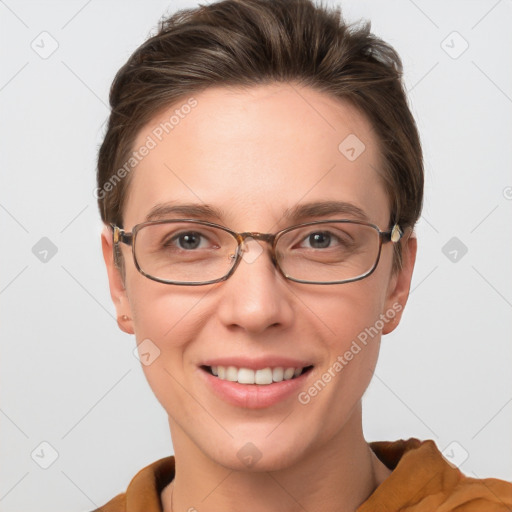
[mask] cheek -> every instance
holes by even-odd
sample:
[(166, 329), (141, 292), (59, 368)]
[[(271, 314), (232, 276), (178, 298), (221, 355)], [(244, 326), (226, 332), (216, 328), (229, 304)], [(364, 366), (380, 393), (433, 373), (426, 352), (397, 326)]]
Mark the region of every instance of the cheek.
[[(372, 275), (363, 280), (340, 285), (339, 291), (334, 290), (318, 295), (312, 304), (322, 304), (320, 317), (330, 340), (332, 340), (331, 346), (340, 351), (349, 346), (352, 340), (365, 338), (361, 334), (376, 325), (382, 311), (385, 295), (382, 290), (383, 284), (377, 275)], [(378, 323), (377, 328), (381, 325)]]
[(343, 290), (329, 297), (324, 296), (323, 300), (318, 302), (323, 304), (323, 312), (322, 319), (329, 335), (325, 338), (327, 354), (322, 367), (319, 371), (319, 378), (334, 383), (332, 393), (337, 396), (335, 407), (345, 407), (359, 399), (370, 381), (378, 358), (383, 321), (381, 316), (383, 304), (382, 282), (377, 275), (372, 276), (360, 281), (343, 285)]
[[(208, 291), (199, 287), (190, 287), (166, 285), (152, 281), (139, 274), (132, 277), (127, 288), (128, 296), (130, 303), (136, 338), (138, 343), (147, 338), (151, 339), (163, 352), (183, 344), (196, 332), (202, 322), (198, 315), (201, 308), (197, 307)], [(194, 322), (190, 321), (193, 316)]]
[(211, 316), (211, 311), (206, 311), (207, 296), (213, 285), (208, 287), (190, 287), (166, 285), (152, 281), (137, 273), (127, 282), (127, 290), (134, 326), (135, 335), (143, 370), (150, 385), (159, 400), (176, 396), (177, 382), (171, 377), (175, 375), (179, 380), (190, 368), (184, 366), (190, 363), (186, 356)]
[(184, 381), (183, 376), (186, 370), (184, 354), (187, 346), (195, 339), (202, 325), (202, 321), (198, 314), (201, 299), (206, 291), (185, 289), (184, 287), (173, 287), (150, 281), (142, 276), (145, 281), (140, 282), (136, 277), (131, 283), (129, 294), (135, 333), (142, 368), (148, 383), (157, 399), (166, 411), (182, 410), (187, 400), (180, 383)]
[(315, 375), (301, 391), (298, 399), (309, 423), (321, 429), (320, 440), (327, 442), (342, 431), (356, 409), (370, 382), (377, 362), (380, 345), (380, 331), (372, 329), (380, 315), (380, 297), (374, 285), (368, 279), (340, 286), (338, 293), (325, 296), (316, 303), (324, 305), (322, 318), (328, 325), (328, 335), (323, 338), (323, 347), (325, 351), (321, 367), (317, 368)]

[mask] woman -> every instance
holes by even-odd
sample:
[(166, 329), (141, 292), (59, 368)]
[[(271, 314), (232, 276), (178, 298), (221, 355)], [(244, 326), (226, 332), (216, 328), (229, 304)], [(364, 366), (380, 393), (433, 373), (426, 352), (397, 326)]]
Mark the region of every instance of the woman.
[(370, 33), (368, 27), (346, 28), (339, 15), (305, 1), (229, 0), (175, 14), (120, 68), (111, 90), (111, 117), (98, 160), (98, 198), (103, 223), (102, 246), (120, 329), (135, 336), (147, 381), (167, 413), (175, 453), (141, 470), (123, 492), (99, 510), (118, 511), (345, 510), (468, 510), (509, 510), (512, 505), (512, 485), (499, 479), (469, 479), (445, 460), (432, 440), (367, 443), (363, 437), (361, 401), (377, 362), (381, 336), (396, 329), (407, 301), (416, 253), (415, 224), (422, 210), (423, 168), (420, 140), (401, 83), (401, 61), (393, 49)]

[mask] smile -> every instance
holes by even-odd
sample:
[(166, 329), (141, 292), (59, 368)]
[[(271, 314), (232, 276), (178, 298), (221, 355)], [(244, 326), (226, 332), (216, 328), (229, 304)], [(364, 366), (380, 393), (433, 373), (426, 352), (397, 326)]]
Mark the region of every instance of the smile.
[(285, 380), (291, 380), (298, 377), (310, 370), (313, 366), (302, 367), (298, 368), (290, 367), (286, 368), (282, 367), (268, 367), (261, 369), (255, 370), (248, 368), (238, 368), (234, 366), (202, 366), (202, 369), (222, 380), (225, 380), (242, 384), (268, 385)]

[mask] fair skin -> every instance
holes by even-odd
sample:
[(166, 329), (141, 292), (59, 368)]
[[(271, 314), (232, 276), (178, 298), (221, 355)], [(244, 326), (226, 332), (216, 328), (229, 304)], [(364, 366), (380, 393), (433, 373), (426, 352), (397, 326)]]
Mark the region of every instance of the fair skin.
[[(174, 512), (195, 509), (211, 512), (260, 511), (354, 511), (392, 472), (374, 455), (363, 436), (361, 398), (371, 380), (380, 347), (379, 333), (307, 404), (300, 403), (296, 394), (268, 407), (253, 409), (233, 405), (218, 397), (201, 377), (203, 360), (229, 355), (235, 357), (291, 356), (314, 365), (301, 387), (306, 390), (345, 352), (364, 329), (375, 324), (378, 317), (398, 304), (403, 308), (382, 327), (382, 335), (395, 330), (407, 301), (416, 252), (416, 238), (403, 238), (403, 269), (392, 273), (393, 243), (384, 244), (378, 268), (368, 277), (357, 282), (325, 286), (291, 282), (280, 275), (270, 261), (267, 243), (261, 242), (263, 253), (249, 264), (243, 260), (228, 281), (202, 286), (173, 286), (151, 281), (137, 271), (128, 246), (121, 244), (126, 270), (125, 282), (113, 264), (111, 232), (105, 231), (101, 239), (111, 290), (121, 329), (136, 336), (137, 344), (148, 338), (160, 349), (160, 357), (143, 369), (151, 388), (167, 413), (177, 465), (172, 499)], [(277, 84), (256, 86), (247, 91), (212, 87), (194, 96), (199, 104), (139, 163), (132, 176), (123, 217), (125, 231), (142, 222), (153, 206), (171, 201), (210, 205), (222, 209), (225, 216), (212, 221), (236, 230), (274, 233), (290, 225), (283, 217), (285, 210), (302, 203), (331, 200), (344, 201), (360, 207), (383, 232), (389, 229), (389, 201), (376, 170), (383, 166), (376, 139), (370, 123), (353, 107), (307, 87)], [(367, 148), (355, 161), (349, 161), (337, 148), (348, 134), (356, 134)], [(140, 131), (134, 147), (140, 147), (154, 128), (176, 109), (175, 104)], [(236, 453), (250, 442), (262, 456), (250, 469)], [(161, 495), (164, 511), (171, 512), (171, 485)], [(354, 217), (333, 214), (330, 219)]]

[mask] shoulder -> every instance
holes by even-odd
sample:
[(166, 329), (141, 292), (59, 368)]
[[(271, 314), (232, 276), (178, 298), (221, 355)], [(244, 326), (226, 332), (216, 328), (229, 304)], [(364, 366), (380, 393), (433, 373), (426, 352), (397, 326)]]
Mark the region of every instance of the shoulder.
[(158, 460), (143, 468), (133, 477), (128, 486), (126, 491), (117, 495), (104, 505), (94, 510), (93, 512), (124, 512), (128, 510), (143, 510), (146, 512), (161, 512), (162, 508), (160, 499), (160, 495), (165, 486), (174, 479), (175, 465), (174, 456), (169, 456)]
[(389, 476), (370, 496), (359, 508), (357, 512), (367, 512), (371, 510), (399, 510), (406, 507), (412, 512), (428, 509), (434, 510), (465, 512), (476, 512), (482, 510), (490, 512), (507, 511), (512, 508), (512, 483), (494, 478), (479, 479), (467, 477), (441, 453), (433, 440), (420, 441), (414, 437), (407, 440), (373, 442), (368, 444), (376, 455), (392, 472)]
[(93, 512), (124, 512), (127, 510), (126, 505), (126, 493), (122, 493), (117, 495), (117, 496), (113, 498), (107, 503), (101, 507), (94, 510)]

